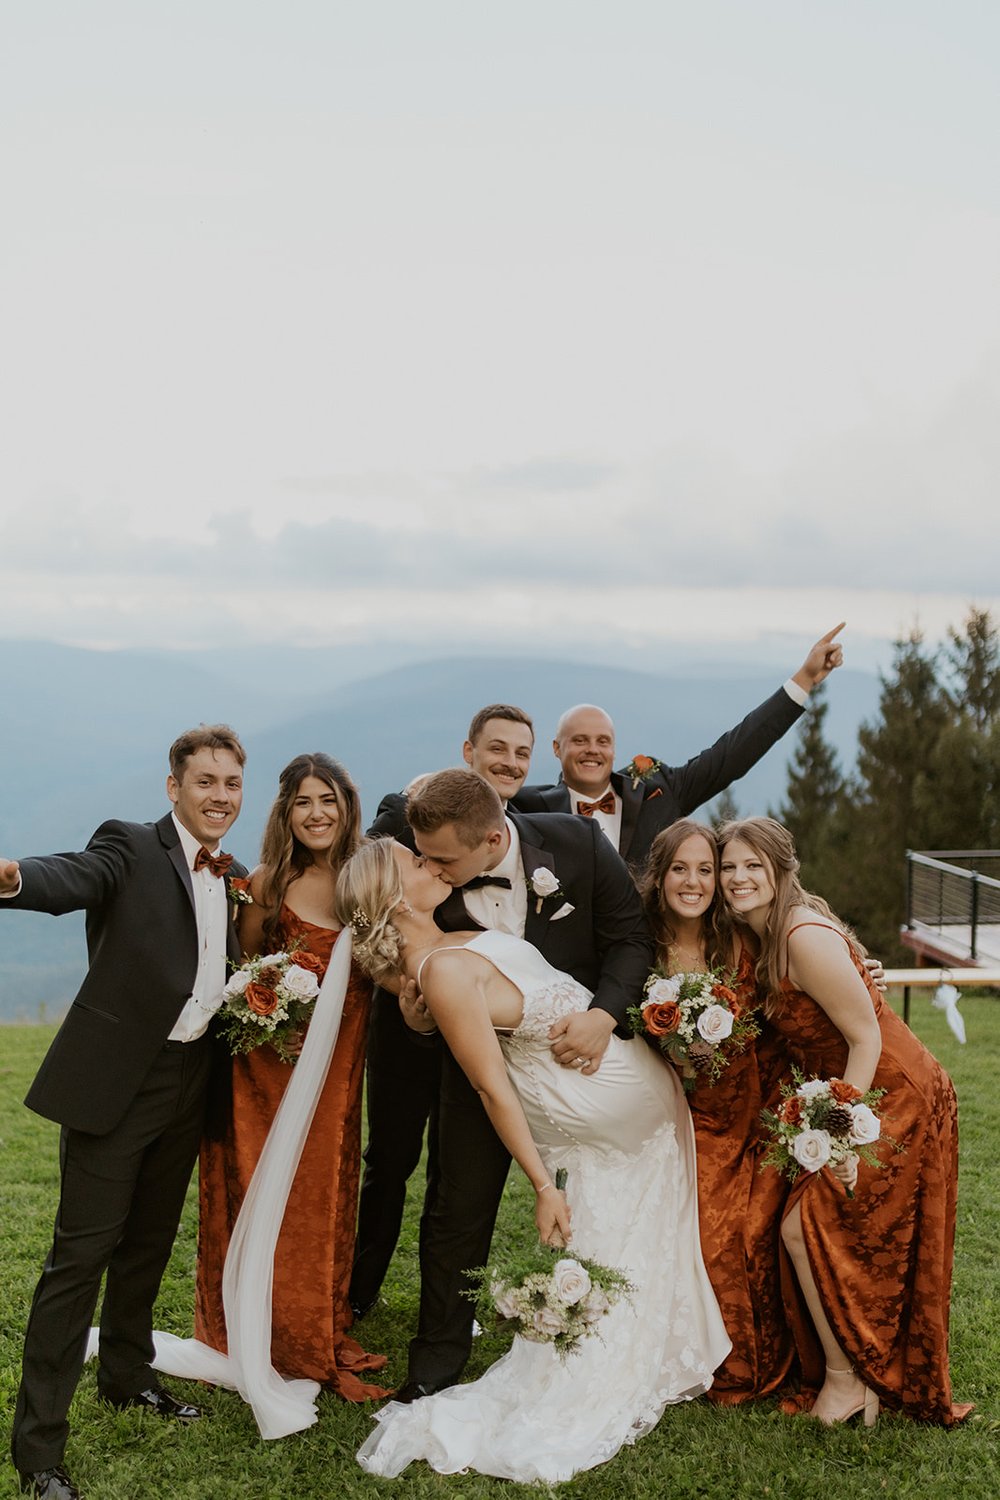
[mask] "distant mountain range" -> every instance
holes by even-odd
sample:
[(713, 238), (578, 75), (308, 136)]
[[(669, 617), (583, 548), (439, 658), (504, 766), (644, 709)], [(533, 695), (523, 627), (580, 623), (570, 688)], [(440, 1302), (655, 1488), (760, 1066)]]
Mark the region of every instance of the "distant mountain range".
[[(782, 676), (768, 668), (717, 676), (718, 665), (698, 679), (568, 660), (506, 657), (444, 658), (392, 665), (384, 647), (370, 656), (305, 649), (209, 651), (203, 653), (95, 652), (42, 643), (1, 642), (0, 697), (4, 705), (4, 732), (0, 740), (0, 852), (10, 857), (82, 847), (96, 825), (109, 815), (146, 821), (165, 812), (166, 749), (180, 730), (198, 722), (224, 720), (237, 728), (249, 751), (244, 808), (226, 846), (251, 865), (280, 768), (297, 753), (321, 748), (343, 761), (359, 784), (367, 820), (386, 791), (399, 789), (417, 773), (458, 763), (469, 720), (477, 708), (494, 700), (518, 703), (534, 718), (537, 740), (531, 780), (553, 782), (559, 770), (550, 748), (553, 728), (562, 710), (579, 701), (598, 702), (616, 721), (619, 764), (642, 752), (676, 765), (709, 744), (776, 688)], [(57, 1013), (70, 1001), (85, 960), (81, 919), (18, 914), (0, 918), (0, 1020)], [(875, 675), (841, 669), (830, 684), (828, 734), (845, 768), (854, 763), (858, 725), (875, 713), (879, 689)], [(741, 812), (763, 812), (781, 802), (795, 730), (732, 790)]]

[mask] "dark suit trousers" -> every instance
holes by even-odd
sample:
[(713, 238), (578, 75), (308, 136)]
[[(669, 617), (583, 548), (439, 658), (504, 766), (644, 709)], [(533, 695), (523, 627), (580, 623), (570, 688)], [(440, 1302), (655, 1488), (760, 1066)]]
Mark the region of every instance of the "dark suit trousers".
[(103, 1272), (107, 1277), (100, 1327), (99, 1391), (107, 1397), (127, 1397), (152, 1384), (152, 1309), (171, 1250), (200, 1140), (213, 1045), (207, 1037), (188, 1044), (167, 1043), (157, 1058), (121, 1124), (100, 1137), (63, 1127), (60, 1140), (61, 1189), (52, 1247), (36, 1289), (25, 1336), (21, 1385), (16, 1406), (12, 1444), (16, 1467), (32, 1472), (60, 1464), (68, 1435), (67, 1412), (84, 1364), (86, 1346)]
[(420, 1039), (405, 1025), (395, 996), (376, 989), (370, 1022), (367, 1059), (367, 1102), (368, 1140), (364, 1154), (365, 1169), (360, 1193), (357, 1236), (350, 1291), (351, 1305), (365, 1307), (377, 1298), (398, 1240), (404, 1211), (408, 1180), (420, 1161), (426, 1126), (428, 1145), (427, 1174), (427, 1202), (434, 1198), (438, 1174), (437, 1126), (442, 1046), (437, 1039)]
[(471, 1285), (465, 1271), (487, 1264), (495, 1222), (510, 1163), (509, 1153), (495, 1132), (479, 1097), (448, 1050), (443, 1048), (439, 1124), (439, 1179), (436, 1193), (426, 1203), (420, 1242), (421, 1290), (418, 1332), (409, 1349), (409, 1379), (433, 1385), (459, 1376), (471, 1350), (474, 1305), (463, 1293)]

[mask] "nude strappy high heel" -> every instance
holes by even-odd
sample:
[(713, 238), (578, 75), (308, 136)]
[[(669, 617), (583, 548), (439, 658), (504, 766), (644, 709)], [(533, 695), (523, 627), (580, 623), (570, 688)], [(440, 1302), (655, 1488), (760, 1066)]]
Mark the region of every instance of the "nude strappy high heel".
[[(824, 1425), (836, 1425), (847, 1421), (861, 1413), (864, 1427), (873, 1427), (877, 1419), (879, 1408), (879, 1400), (877, 1394), (871, 1389), (862, 1384), (860, 1397), (849, 1397), (843, 1408), (832, 1412), (828, 1415), (816, 1414), (815, 1405), (810, 1414)], [(859, 1380), (857, 1373), (852, 1367), (837, 1368), (826, 1366), (826, 1377), (850, 1375)]]

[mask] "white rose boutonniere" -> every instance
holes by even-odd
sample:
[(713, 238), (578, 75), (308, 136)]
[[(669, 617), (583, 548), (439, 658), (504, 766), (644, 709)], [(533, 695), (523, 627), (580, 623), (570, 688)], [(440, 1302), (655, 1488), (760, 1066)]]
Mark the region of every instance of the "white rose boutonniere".
[(564, 899), (558, 878), (553, 871), (541, 865), (526, 881), (529, 891), (536, 899), (536, 915), (541, 913), (543, 902), (555, 898)]

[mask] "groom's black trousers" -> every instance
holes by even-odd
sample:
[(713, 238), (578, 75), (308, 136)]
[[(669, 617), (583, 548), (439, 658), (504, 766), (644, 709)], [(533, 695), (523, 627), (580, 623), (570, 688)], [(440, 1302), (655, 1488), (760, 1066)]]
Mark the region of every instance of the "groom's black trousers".
[(489, 1120), (482, 1103), (448, 1049), (442, 1046), (437, 1190), (426, 1199), (420, 1239), (421, 1295), (418, 1334), (410, 1344), (408, 1379), (433, 1386), (459, 1376), (471, 1350), (474, 1305), (461, 1293), (470, 1286), (466, 1271), (487, 1264), (495, 1222), (511, 1158)]
[(427, 1202), (435, 1195), (438, 1175), (438, 1120), (442, 1046), (437, 1037), (421, 1038), (405, 1025), (396, 996), (376, 987), (368, 1035), (366, 1097), (368, 1140), (364, 1153), (364, 1174), (359, 1196), (357, 1235), (349, 1298), (352, 1306), (366, 1308), (378, 1295), (398, 1241), (405, 1207), (408, 1180), (418, 1165), (427, 1131)]
[(104, 1136), (63, 1127), (60, 1138), (61, 1187), (53, 1243), (34, 1296), (25, 1336), (21, 1384), (15, 1409), (12, 1449), (15, 1464), (21, 1471), (38, 1471), (61, 1463), (68, 1433), (67, 1412), (81, 1373), (102, 1275), (108, 1272), (102, 1309), (98, 1385), (102, 1395), (122, 1399), (152, 1385), (152, 1309), (171, 1250), (201, 1137), (214, 1045), (207, 1035), (191, 1043), (165, 1043), (122, 1122)]

